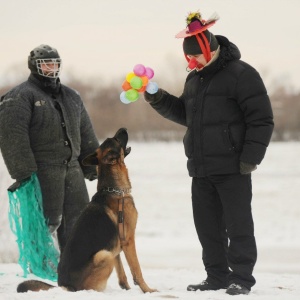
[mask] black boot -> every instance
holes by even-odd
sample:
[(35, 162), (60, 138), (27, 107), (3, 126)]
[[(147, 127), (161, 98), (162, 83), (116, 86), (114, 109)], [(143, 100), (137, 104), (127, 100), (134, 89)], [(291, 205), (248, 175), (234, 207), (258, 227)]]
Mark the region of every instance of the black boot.
[(227, 288), (226, 293), (230, 295), (239, 295), (243, 294), (245, 295), (249, 294), (250, 290), (246, 287), (241, 284), (237, 284), (233, 283)]
[(210, 283), (205, 280), (200, 283), (201, 284), (193, 285), (189, 285), (187, 288), (188, 291), (197, 291), (195, 290), (205, 291), (214, 290), (225, 289), (228, 287), (222, 286), (218, 286), (214, 284)]

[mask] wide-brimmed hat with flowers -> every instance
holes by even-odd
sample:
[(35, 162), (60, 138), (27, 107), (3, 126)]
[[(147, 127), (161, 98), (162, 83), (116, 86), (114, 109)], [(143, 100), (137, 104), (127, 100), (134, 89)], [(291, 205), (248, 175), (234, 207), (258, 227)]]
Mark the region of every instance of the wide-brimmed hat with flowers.
[(202, 19), (202, 17), (199, 11), (195, 12), (190, 12), (186, 18), (187, 27), (175, 35), (176, 38), (184, 38), (192, 36), (202, 32), (206, 30), (210, 27), (214, 25), (219, 18), (219, 16), (215, 13), (206, 21)]
[[(214, 25), (219, 18), (219, 16), (215, 13), (207, 20), (203, 19), (199, 11), (195, 12), (190, 12), (186, 18), (186, 22), (187, 24), (186, 28), (179, 32), (175, 37), (178, 38), (184, 38), (183, 47), (185, 56), (188, 62), (191, 60), (187, 57), (187, 54), (203, 54), (208, 63), (211, 59), (211, 51), (216, 50), (215, 48), (218, 44), (216, 39), (214, 35), (207, 30), (209, 28)], [(199, 53), (190, 53), (186, 53), (189, 48), (193, 52), (197, 49)]]

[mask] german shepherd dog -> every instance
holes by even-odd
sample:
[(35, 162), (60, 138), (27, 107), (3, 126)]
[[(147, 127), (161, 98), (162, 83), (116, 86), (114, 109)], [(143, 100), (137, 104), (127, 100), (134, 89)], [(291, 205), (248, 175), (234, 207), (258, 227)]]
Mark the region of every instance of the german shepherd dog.
[[(139, 286), (144, 293), (158, 291), (149, 287), (144, 280), (137, 256), (135, 244), (135, 231), (137, 220), (137, 212), (131, 192), (131, 185), (124, 159), (130, 152), (131, 148), (127, 148), (128, 134), (126, 129), (120, 128), (113, 138), (107, 138), (94, 153), (86, 157), (83, 161), (83, 165), (96, 165), (98, 177), (97, 192), (80, 216), (62, 254), (58, 267), (58, 286), (70, 291), (90, 290), (103, 291), (106, 287), (107, 281), (115, 266), (120, 287), (126, 290), (130, 289), (120, 256), (121, 251), (123, 250), (132, 274), (134, 283)], [(41, 281), (35, 280), (28, 280), (18, 284), (17, 292), (47, 290), (55, 287)]]

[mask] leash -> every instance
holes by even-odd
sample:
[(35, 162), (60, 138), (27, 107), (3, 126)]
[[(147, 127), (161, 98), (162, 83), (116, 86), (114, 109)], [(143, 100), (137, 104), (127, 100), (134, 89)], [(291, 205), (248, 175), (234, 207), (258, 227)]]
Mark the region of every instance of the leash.
[(118, 200), (118, 222), (119, 236), (121, 243), (122, 244), (125, 240), (125, 232), (124, 215), (124, 193), (123, 191), (122, 198)]
[(105, 187), (107, 188), (103, 188), (101, 191), (105, 192), (114, 193), (118, 195), (122, 195), (122, 199), (118, 199), (118, 225), (119, 237), (122, 245), (124, 243), (126, 239), (125, 232), (124, 213), (124, 208), (125, 194), (128, 194), (132, 191), (129, 189), (120, 189), (109, 187)]

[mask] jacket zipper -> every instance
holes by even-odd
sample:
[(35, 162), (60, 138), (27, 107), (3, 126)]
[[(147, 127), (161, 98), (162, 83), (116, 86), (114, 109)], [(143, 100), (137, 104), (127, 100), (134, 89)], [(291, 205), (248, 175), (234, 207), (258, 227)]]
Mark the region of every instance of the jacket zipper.
[[(204, 94), (200, 93), (203, 86), (204, 79), (201, 75), (200, 79), (200, 82), (197, 93), (196, 95), (200, 95), (199, 101), (201, 101), (200, 106), (200, 107), (196, 105), (198, 101), (195, 101), (195, 107), (196, 111), (194, 117), (194, 125), (193, 123), (194, 132), (193, 136), (194, 142), (194, 148), (195, 168), (195, 173), (197, 177), (201, 174), (198, 174), (199, 170), (198, 165), (201, 164), (203, 165), (204, 160), (203, 159), (203, 148), (202, 144), (203, 134), (202, 126), (203, 110)], [(199, 126), (199, 137), (198, 139), (197, 128)], [(198, 122), (196, 118), (198, 114), (200, 119)], [(197, 153), (197, 148), (198, 150), (201, 153)], [(200, 116), (199, 113), (199, 109), (200, 111)]]

